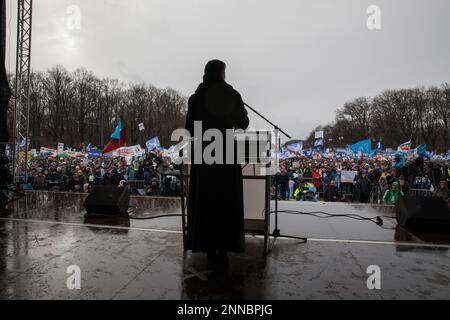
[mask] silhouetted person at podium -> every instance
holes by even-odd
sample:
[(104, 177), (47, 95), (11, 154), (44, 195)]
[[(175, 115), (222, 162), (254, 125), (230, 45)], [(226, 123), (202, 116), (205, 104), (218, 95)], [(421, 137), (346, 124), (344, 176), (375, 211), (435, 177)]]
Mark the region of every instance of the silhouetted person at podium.
[[(225, 139), (225, 129), (246, 129), (250, 123), (240, 94), (225, 82), (225, 63), (218, 60), (212, 60), (207, 63), (204, 73), (203, 81), (189, 100), (186, 127), (194, 137), (194, 121), (201, 121), (203, 132), (211, 128), (219, 129), (223, 133), (224, 146), (222, 163), (206, 164), (202, 158), (202, 164), (193, 164), (191, 168), (187, 210), (188, 219), (187, 228), (187, 249), (196, 252), (203, 252), (208, 254), (208, 259), (211, 264), (227, 261), (227, 252), (241, 252), (245, 251), (243, 196), (243, 186), (241, 165), (235, 161), (233, 164), (226, 164)], [(202, 150), (211, 142), (204, 142)]]

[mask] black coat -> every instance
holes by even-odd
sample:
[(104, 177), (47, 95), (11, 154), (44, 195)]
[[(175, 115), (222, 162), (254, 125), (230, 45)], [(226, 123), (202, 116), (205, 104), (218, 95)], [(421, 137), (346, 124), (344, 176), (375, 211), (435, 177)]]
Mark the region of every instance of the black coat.
[[(207, 164), (191, 164), (187, 211), (188, 218), (187, 225), (187, 249), (196, 252), (207, 252), (219, 249), (224, 251), (241, 252), (245, 251), (244, 234), (243, 188), (241, 164)], [(200, 84), (195, 94), (190, 97), (188, 104), (188, 112), (186, 120), (186, 128), (194, 137), (194, 121), (202, 121), (202, 131), (212, 128), (219, 129), (223, 134), (228, 129), (237, 128), (244, 129), (248, 128), (249, 120), (240, 94), (224, 81)], [(210, 143), (203, 143), (203, 148)]]
[(332, 202), (339, 201), (340, 199), (340, 193), (339, 195), (340, 190), (335, 186), (336, 187), (329, 187), (327, 188), (324, 196), (326, 202), (327, 201)]

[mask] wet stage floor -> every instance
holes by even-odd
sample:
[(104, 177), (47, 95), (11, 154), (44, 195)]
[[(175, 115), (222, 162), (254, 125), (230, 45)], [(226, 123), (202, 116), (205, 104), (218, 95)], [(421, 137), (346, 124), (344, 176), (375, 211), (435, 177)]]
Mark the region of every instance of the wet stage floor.
[[(282, 234), (308, 237), (308, 243), (278, 238), (272, 252), (263, 258), (263, 238), (250, 235), (246, 238), (247, 252), (243, 254), (231, 254), (228, 268), (212, 271), (202, 254), (183, 254), (180, 217), (172, 217), (149, 220), (134, 220), (122, 218), (85, 218), (82, 204), (86, 195), (62, 193), (28, 192), (26, 197), (15, 203), (11, 210), (0, 215), (0, 299), (267, 299), (450, 299), (450, 239), (448, 235), (426, 234), (413, 234), (397, 227), (394, 219), (385, 216), (382, 228), (372, 222), (339, 217), (324, 219), (306, 215), (280, 213), (278, 221)], [(279, 202), (279, 210), (293, 210), (305, 212), (320, 211), (336, 214), (351, 213), (370, 218), (378, 215), (394, 216), (389, 208), (342, 204)], [(133, 214), (139, 216), (180, 213), (180, 201), (176, 198), (132, 198)], [(372, 265), (379, 266), (381, 273), (381, 290), (367, 289), (367, 268)], [(69, 290), (66, 283), (69, 276), (67, 268), (73, 265), (79, 266), (81, 273), (81, 289)], [(271, 231), (274, 224), (272, 215)]]

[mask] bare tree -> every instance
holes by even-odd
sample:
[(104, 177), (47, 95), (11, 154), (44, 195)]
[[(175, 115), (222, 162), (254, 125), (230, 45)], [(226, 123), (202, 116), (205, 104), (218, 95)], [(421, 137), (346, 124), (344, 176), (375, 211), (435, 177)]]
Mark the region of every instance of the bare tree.
[(384, 146), (395, 148), (401, 143), (410, 140), (415, 144), (425, 143), (434, 150), (444, 152), (450, 148), (450, 87), (447, 83), (439, 87), (431, 87), (427, 89), (422, 87), (411, 89), (387, 90), (374, 97), (373, 99), (362, 97), (349, 101), (336, 111), (336, 117), (334, 123), (316, 128), (307, 139), (307, 145), (312, 143), (314, 131), (319, 128), (325, 131), (326, 137), (325, 142), (330, 146), (341, 146), (352, 143), (361, 139), (370, 138), (374, 142), (381, 138)]
[[(141, 144), (151, 137), (158, 136), (163, 144), (167, 146), (170, 144), (170, 136), (173, 130), (183, 126), (186, 112), (187, 98), (171, 88), (160, 89), (151, 85), (141, 84), (126, 84), (115, 79), (99, 79), (91, 72), (83, 68), (70, 72), (61, 66), (56, 66), (45, 72), (35, 72), (31, 73), (30, 114), (30, 127), (32, 147), (37, 148), (48, 145), (54, 145), (58, 142), (63, 142), (67, 145), (73, 146), (90, 143), (94, 145), (101, 145), (109, 141), (109, 136), (120, 119), (129, 131), (128, 144)], [(138, 126), (142, 121), (146, 129), (143, 134), (139, 131)]]

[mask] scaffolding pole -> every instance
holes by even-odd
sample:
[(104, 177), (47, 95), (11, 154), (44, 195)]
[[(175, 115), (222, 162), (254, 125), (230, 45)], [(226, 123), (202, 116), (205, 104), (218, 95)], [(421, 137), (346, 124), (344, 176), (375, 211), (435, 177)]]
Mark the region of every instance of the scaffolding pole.
[[(30, 141), (29, 136), (30, 91), (31, 34), (32, 32), (32, 0), (18, 0), (17, 38), (16, 73), (14, 98), (14, 121), (13, 126), (14, 130), (13, 145), (13, 162), (14, 178), (15, 182), (19, 182), (22, 177), (26, 183), (28, 176), (28, 150)], [(20, 151), (24, 151), (22, 157)]]

